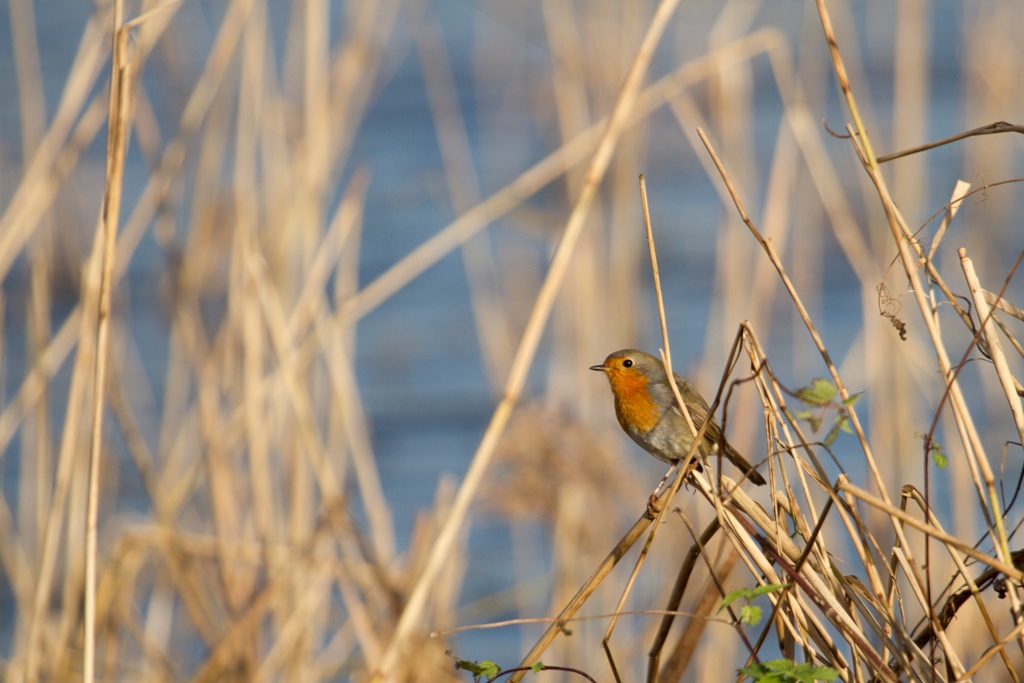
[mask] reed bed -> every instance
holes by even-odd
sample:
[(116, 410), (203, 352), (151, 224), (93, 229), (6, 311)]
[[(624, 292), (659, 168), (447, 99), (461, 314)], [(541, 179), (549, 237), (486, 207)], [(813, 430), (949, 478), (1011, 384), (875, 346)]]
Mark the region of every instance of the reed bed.
[[(1024, 553), (1019, 542), (1022, 468), (1020, 214), (1023, 7), (1013, 0), (974, 4), (710, 3), (417, 3), (117, 2), (83, 10), (77, 46), (55, 98), (50, 19), (42, 3), (10, 0), (9, 126), (0, 140), (0, 259), (4, 404), (0, 408), (0, 666), (4, 681), (450, 681), (492, 677), (491, 658), (514, 680), (732, 681), (786, 669), (792, 681), (832, 675), (844, 681), (1019, 681), (1024, 665)], [(730, 438), (770, 481), (758, 491), (712, 459), (665, 491), (655, 520), (643, 512), (660, 467), (621, 438), (603, 380), (585, 369), (624, 346), (661, 347), (714, 404)], [(422, 93), (423, 108), (382, 108), (395, 93)]]

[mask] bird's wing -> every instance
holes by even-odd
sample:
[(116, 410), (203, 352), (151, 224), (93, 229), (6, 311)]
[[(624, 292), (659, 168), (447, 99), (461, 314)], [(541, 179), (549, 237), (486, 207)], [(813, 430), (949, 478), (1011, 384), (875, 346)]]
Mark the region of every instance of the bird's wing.
[[(675, 374), (676, 383), (681, 395), (687, 403), (690, 416), (693, 421), (695, 429), (700, 430), (710, 413), (710, 408), (706, 401), (693, 385), (679, 375)], [(722, 431), (713, 415), (705, 432), (705, 440), (712, 443), (717, 444), (722, 440)], [(676, 413), (682, 415), (676, 403), (670, 385), (666, 379), (664, 386), (670, 397), (672, 408)]]

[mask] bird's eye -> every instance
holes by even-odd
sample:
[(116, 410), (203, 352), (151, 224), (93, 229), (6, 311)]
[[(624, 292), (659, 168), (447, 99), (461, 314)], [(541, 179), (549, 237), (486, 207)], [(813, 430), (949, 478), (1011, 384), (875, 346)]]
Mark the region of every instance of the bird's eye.
[(622, 362), (623, 367), (628, 368), (632, 367), (634, 363), (632, 359), (627, 358)]

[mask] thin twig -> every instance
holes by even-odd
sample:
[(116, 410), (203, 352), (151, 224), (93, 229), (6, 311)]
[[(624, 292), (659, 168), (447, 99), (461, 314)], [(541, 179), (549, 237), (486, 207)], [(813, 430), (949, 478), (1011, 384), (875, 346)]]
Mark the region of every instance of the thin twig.
[(879, 164), (903, 157), (912, 155), (952, 143), (969, 137), (1012, 132), (1019, 133), (1024, 133), (1024, 126), (1011, 124), (1004, 121), (997, 122), (973, 129), (935, 141), (896, 152), (877, 158)]
[(125, 154), (129, 129), (129, 116), (131, 64), (126, 53), (129, 28), (123, 27), (123, 0), (116, 0), (113, 16), (115, 41), (113, 49), (110, 98), (110, 117), (108, 133), (106, 184), (101, 219), (97, 227), (102, 233), (96, 237), (102, 241), (102, 261), (97, 313), (96, 342), (91, 433), (88, 473), (88, 496), (85, 534), (86, 538), (84, 616), (83, 681), (91, 683), (95, 680), (96, 640), (97, 534), (105, 386), (107, 369), (111, 298), (117, 228), (119, 219)]

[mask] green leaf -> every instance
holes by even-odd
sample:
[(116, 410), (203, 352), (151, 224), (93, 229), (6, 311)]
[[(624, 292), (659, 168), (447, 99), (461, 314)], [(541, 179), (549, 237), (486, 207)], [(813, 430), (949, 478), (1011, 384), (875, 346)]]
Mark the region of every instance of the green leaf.
[(835, 397), (837, 392), (836, 388), (829, 380), (822, 378), (814, 378), (810, 386), (797, 389), (796, 393), (798, 398), (806, 404), (821, 407), (828, 405)]
[(826, 446), (831, 446), (839, 436), (840, 427), (839, 424), (834, 424), (825, 437), (823, 441)]
[(822, 421), (822, 417), (818, 411), (803, 410), (795, 413), (794, 416), (797, 420), (802, 420), (807, 422), (811, 427), (812, 431), (817, 432), (821, 425)]
[(760, 607), (752, 604), (748, 604), (741, 607), (739, 616), (741, 623), (753, 625), (758, 623), (761, 619), (762, 615), (762, 611)]
[(739, 673), (749, 676), (760, 683), (812, 683), (816, 681), (832, 681), (838, 678), (838, 672), (828, 667), (814, 665), (807, 663), (797, 664), (790, 660), (778, 659), (751, 665), (739, 670)]
[(484, 660), (480, 662), (481, 675), (485, 676), (489, 680), (491, 680), (497, 676), (501, 671), (501, 667), (491, 660)]
[(718, 610), (720, 612), (737, 600), (741, 598), (750, 598), (750, 589), (745, 588), (741, 589), (735, 590), (725, 596), (722, 601)]
[(823, 418), (819, 415), (813, 415), (807, 419), (807, 420), (810, 425), (813, 432), (817, 433), (820, 429), (823, 422)]
[(778, 583), (776, 584), (771, 584), (759, 585), (750, 591), (752, 597), (754, 597), (771, 593), (778, 592), (786, 588), (790, 584), (786, 583)]
[(455, 659), (455, 669), (469, 672), (475, 680), (481, 677), (486, 677), (490, 681), (500, 673), (501, 669), (496, 663), (490, 660), (483, 660), (479, 662), (472, 660)]
[(856, 402), (863, 393), (864, 392), (858, 392), (851, 395), (843, 401), (844, 406), (849, 407), (855, 404)]
[(850, 425), (850, 421), (848, 415), (844, 414), (836, 416), (836, 423), (839, 428), (843, 431), (849, 434), (854, 434), (852, 427)]
[(535, 673), (545, 670), (545, 665), (541, 662), (538, 661), (530, 666), (531, 670)]
[(931, 453), (933, 460), (940, 469), (945, 469), (948, 463), (948, 457), (943, 452), (940, 444), (932, 442)]
[(738, 670), (738, 673), (749, 677), (753, 680), (759, 683), (784, 683), (788, 680), (782, 676), (771, 671), (765, 664), (755, 663)]

